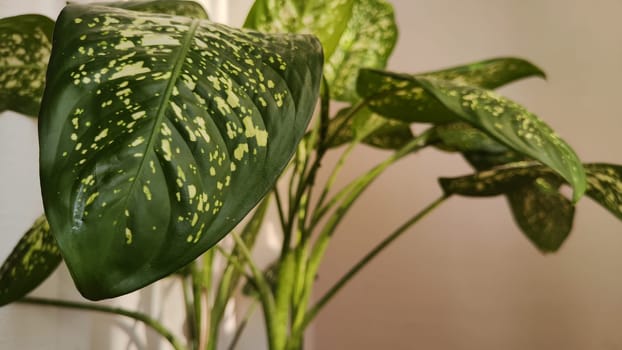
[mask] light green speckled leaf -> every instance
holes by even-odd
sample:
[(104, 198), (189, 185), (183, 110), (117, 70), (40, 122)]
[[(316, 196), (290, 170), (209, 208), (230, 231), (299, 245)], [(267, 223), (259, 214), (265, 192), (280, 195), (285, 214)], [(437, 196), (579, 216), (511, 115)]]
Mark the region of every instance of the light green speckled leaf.
[(420, 77), (415, 79), (427, 93), (431, 94), (437, 99), (449, 110), (461, 119), (480, 129), (499, 142), (518, 153), (539, 161), (553, 169), (565, 179), (574, 189), (573, 198), (575, 202), (582, 196), (586, 188), (585, 172), (578, 157), (569, 145), (562, 140), (553, 130), (536, 116), (517, 103), (496, 94), (491, 91), (470, 86), (464, 86), (441, 80)]
[(459, 120), (452, 111), (448, 109), (422, 88), (415, 78), (420, 77), (425, 77), (446, 80), (456, 85), (471, 85), (491, 89), (496, 88), (520, 79), (535, 76), (544, 76), (544, 72), (528, 61), (515, 58), (497, 58), (442, 70), (414, 75), (393, 73), (384, 71), (365, 69), (361, 70), (357, 83), (357, 91), (359, 95), (367, 100), (371, 109), (384, 116), (410, 123), (415, 122), (439, 124)]
[(12, 17), (0, 19), (0, 112), (7, 110), (12, 110), (25, 115), (37, 117), (45, 83), (45, 74), (51, 48), (51, 41), (54, 23), (51, 19), (40, 15), (23, 15)]
[(392, 5), (383, 0), (357, 0), (354, 5), (351, 16), (335, 50), (328, 59), (325, 67), (324, 74), (330, 86), (331, 96), (338, 100), (354, 102), (360, 99), (356, 92), (356, 85), (359, 69), (364, 68), (374, 68), (381, 69), (385, 67), (397, 41), (398, 31)]
[(557, 252), (570, 233), (573, 223), (575, 209), (571, 201), (557, 191), (558, 185), (551, 183), (543, 178), (538, 178), (529, 184), (509, 192), (507, 196), (514, 219), (521, 230), (534, 245), (543, 253)]
[(346, 143), (353, 142), (360, 142), (375, 147), (383, 149), (398, 149), (413, 139), (414, 136), (408, 124), (398, 121), (385, 118), (373, 112), (366, 108), (362, 108), (352, 117), (348, 117), (352, 107), (341, 109), (330, 121), (328, 131), (328, 136), (332, 141), (329, 147), (337, 147)]
[(52, 274), (62, 260), (58, 247), (50, 231), (49, 225), (44, 215), (36, 220), (32, 227), (23, 236), (0, 268), (0, 306), (13, 302), (21, 298), (33, 290)]
[(240, 31), (206, 21), (93, 6), (69, 5), (58, 19), (39, 128), (42, 189), (46, 213), (70, 271), (81, 293), (91, 300), (112, 297), (138, 289), (181, 268), (224, 237), (267, 192), (288, 162), (305, 130), (317, 100), (323, 59), (319, 42), (311, 36), (274, 35)]
[(200, 4), (195, 1), (189, 0), (144, 0), (142, 1), (121, 1), (106, 3), (102, 3), (102, 5), (127, 9), (128, 10), (175, 15), (203, 19), (207, 19), (208, 16), (205, 10)]
[(618, 218), (622, 220), (622, 166), (612, 164), (597, 163), (585, 165), (588, 187), (586, 194), (608, 210)]
[(518, 162), (509, 164), (489, 170), (479, 172), (472, 175), (450, 178), (440, 178), (439, 182), (445, 194), (451, 195), (456, 194), (464, 196), (482, 197), (495, 196), (508, 193), (517, 188), (531, 183), (535, 178), (547, 176), (554, 176), (551, 170), (534, 162)]
[(269, 33), (303, 33), (316, 35), (322, 44), (325, 56), (328, 60), (336, 49), (351, 16), (354, 4), (358, 0), (256, 0), (251, 9), (244, 23), (243, 27)]

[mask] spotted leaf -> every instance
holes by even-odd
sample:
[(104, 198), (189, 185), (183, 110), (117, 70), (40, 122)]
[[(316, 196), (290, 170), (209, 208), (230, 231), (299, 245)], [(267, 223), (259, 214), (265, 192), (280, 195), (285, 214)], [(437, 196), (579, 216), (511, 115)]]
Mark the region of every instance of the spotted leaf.
[(327, 59), (332, 56), (338, 45), (341, 37), (348, 24), (356, 0), (256, 0), (253, 5), (244, 23), (244, 27), (270, 33), (309, 33), (317, 36), (323, 47)]
[(36, 220), (32, 227), (23, 236), (0, 268), (0, 305), (4, 305), (20, 299), (41, 284), (55, 270), (62, 260), (58, 247), (50, 231), (50, 227), (44, 215)]
[(18, 16), (5, 18), (0, 20), (0, 112), (10, 110), (29, 116), (36, 117), (38, 113), (45, 83), (45, 74), (50, 53), (52, 34), (55, 22), (44, 16), (38, 15), (22, 15)]
[(579, 159), (570, 146), (566, 143), (535, 115), (529, 112), (525, 108), (514, 102), (490, 91), (469, 86), (461, 86), (445, 81), (426, 78), (416, 78), (422, 87), (461, 119), (484, 131), (493, 138), (511, 149), (521, 154), (537, 160), (550, 167), (562, 176), (574, 189), (573, 199), (575, 203), (583, 194), (586, 187), (585, 172)]
[(352, 142), (361, 142), (377, 148), (386, 149), (398, 149), (414, 138), (414, 136), (409, 125), (398, 121), (387, 119), (373, 112), (366, 108), (361, 109), (353, 116), (348, 116), (351, 111), (351, 107), (340, 110), (330, 121), (328, 132), (329, 137), (332, 141), (330, 147), (337, 147), (345, 143)]
[(550, 183), (545, 178), (539, 178), (528, 184), (509, 192), (507, 196), (515, 221), (522, 231), (535, 246), (543, 253), (555, 252), (559, 249), (570, 233), (573, 223), (575, 209), (571, 201), (558, 192), (556, 186)]
[(432, 72), (423, 73), (416, 75), (402, 74), (366, 69), (361, 70), (357, 83), (357, 90), (359, 95), (367, 100), (371, 109), (387, 117), (408, 122), (433, 123), (437, 124), (460, 120), (453, 112), (444, 106), (420, 86), (417, 77), (426, 77), (450, 81), (457, 85), (471, 85), (489, 89), (493, 89), (527, 77), (537, 76), (544, 77), (544, 72), (528, 61), (514, 58), (497, 58)]
[(82, 294), (91, 300), (112, 297), (138, 289), (181, 268), (224, 237), (267, 192), (289, 160), (307, 125), (317, 99), (323, 59), (319, 42), (311, 36), (272, 35), (236, 30), (207, 21), (94, 6), (68, 5), (59, 16), (55, 31), (56, 40), (51, 58), (39, 127), (42, 189), (46, 213), (73, 278)]
[(125, 1), (106, 3), (104, 4), (107, 6), (122, 8), (129, 10), (155, 13), (159, 13), (189, 17), (194, 18), (207, 19), (208, 17), (203, 7), (195, 1), (187, 0), (144, 0), (142, 1)]
[(382, 0), (357, 0), (354, 5), (351, 16), (345, 29), (333, 54), (328, 58), (324, 73), (329, 84), (332, 97), (336, 99), (353, 102), (360, 99), (356, 92), (356, 82), (360, 68), (374, 68), (381, 69), (385, 67), (397, 40), (398, 32), (392, 5)]
[(440, 178), (439, 182), (445, 193), (449, 195), (457, 194), (464, 196), (483, 197), (507, 194), (518, 187), (522, 187), (530, 183), (535, 179), (539, 177), (552, 176), (553, 172), (549, 169), (534, 162), (518, 162), (488, 170), (479, 172), (475, 174), (471, 175), (453, 178)]
[(588, 188), (586, 194), (608, 210), (618, 218), (622, 220), (622, 166), (610, 164), (599, 163), (597, 164), (588, 164), (585, 166), (587, 177)]

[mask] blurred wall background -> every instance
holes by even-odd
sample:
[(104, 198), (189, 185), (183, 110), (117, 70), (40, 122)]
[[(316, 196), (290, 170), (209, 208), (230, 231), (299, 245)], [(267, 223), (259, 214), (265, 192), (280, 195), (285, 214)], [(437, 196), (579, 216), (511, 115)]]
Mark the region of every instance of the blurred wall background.
[[(421, 349), (481, 350), (486, 349), (622, 349), (622, 297), (622, 227), (621, 222), (587, 198), (579, 202), (573, 232), (558, 254), (542, 256), (517, 229), (504, 198), (480, 199), (453, 198), (383, 253), (327, 306), (315, 323), (317, 349), (390, 349), (394, 350)], [(548, 81), (530, 79), (502, 89), (501, 93), (523, 104), (542, 118), (570, 143), (584, 161), (622, 163), (621, 147), (622, 117), (618, 105), (622, 75), (622, 23), (617, 19), (622, 10), (622, 2), (613, 0), (578, 1), (546, 0), (393, 0), (400, 31), (398, 45), (388, 67), (394, 71), (415, 73), (493, 57), (513, 55), (531, 60), (548, 72)], [(459, 157), (431, 151), (404, 160), (383, 176), (354, 209), (335, 238), (319, 275), (316, 296), (320, 295), (352, 265), (388, 233), (440, 194), (435, 177), (467, 174), (470, 170)], [(386, 154), (362, 147), (353, 159), (350, 177), (379, 162)]]

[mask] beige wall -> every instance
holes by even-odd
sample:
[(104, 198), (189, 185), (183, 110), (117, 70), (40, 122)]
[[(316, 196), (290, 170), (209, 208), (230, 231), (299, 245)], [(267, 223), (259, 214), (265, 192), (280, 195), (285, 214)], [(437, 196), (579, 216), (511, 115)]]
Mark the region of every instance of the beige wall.
[[(393, 349), (505, 349), (622, 349), (622, 224), (587, 198), (579, 204), (573, 233), (557, 255), (541, 256), (516, 228), (503, 199), (474, 200), (454, 198), (392, 246), (335, 299), (316, 321), (316, 349)], [(572, 144), (584, 160), (622, 163), (621, 146), (622, 117), (619, 106), (622, 76), (622, 25), (619, 19), (622, 2), (615, 0), (574, 1), (562, 0), (394, 0), (401, 33), (398, 46), (390, 65), (391, 69), (404, 72), (417, 72), (495, 56), (516, 55), (527, 58), (543, 67), (550, 77), (547, 82), (532, 79), (501, 90), (541, 116)], [(390, 230), (440, 194), (435, 182), (437, 175), (460, 175), (469, 170), (458, 157), (431, 152), (404, 161), (383, 177), (354, 210), (335, 239), (319, 276), (316, 296), (320, 294)], [(362, 148), (351, 165), (351, 175), (376, 163), (386, 154)]]

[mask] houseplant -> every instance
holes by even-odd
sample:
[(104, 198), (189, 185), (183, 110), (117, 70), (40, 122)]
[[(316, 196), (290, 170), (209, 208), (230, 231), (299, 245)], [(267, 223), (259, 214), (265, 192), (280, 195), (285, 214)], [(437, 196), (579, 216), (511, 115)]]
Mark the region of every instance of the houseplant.
[[(389, 140), (392, 142), (396, 140), (398, 141), (406, 139), (407, 141), (414, 137), (407, 132), (403, 126), (403, 124), (398, 124), (392, 125), (387, 132), (383, 124), (389, 124), (382, 119), (378, 119), (375, 115), (372, 120), (376, 121), (375, 125), (368, 123), (366, 118), (364, 114), (362, 114), (354, 113), (350, 112), (351, 117), (358, 117), (358, 119), (355, 119), (353, 123), (359, 123), (359, 127), (355, 135), (354, 136), (356, 142), (359, 139), (363, 139), (369, 142), (382, 145), (384, 139), (386, 142), (386, 138), (383, 139), (382, 136), (390, 135), (391, 137)], [(483, 140), (485, 144), (483, 145), (475, 145), (478, 152), (481, 151), (480, 147), (486, 147), (486, 150), (489, 150), (488, 146), (495, 150), (495, 152), (490, 151), (496, 155), (499, 153), (505, 153), (505, 149), (502, 148), (503, 152), (499, 151), (499, 145), (492, 143), (486, 138), (482, 138), (482, 134), (479, 134), (463, 124), (459, 124), (457, 125), (444, 125), (433, 132), (437, 133), (441, 133), (444, 137), (443, 142), (445, 147), (449, 146), (458, 147), (471, 146), (472, 142), (467, 143), (464, 141), (481, 141)], [(527, 72), (520, 73), (526, 75), (533, 74), (538, 74), (538, 70), (532, 66), (523, 61), (513, 60), (495, 60), (497, 61), (488, 62), (484, 63), (479, 66), (484, 68), (489, 67), (493, 64), (502, 66), (507, 65), (514, 64), (523, 65), (523, 66)], [(398, 83), (407, 85), (417, 83), (425, 83), (426, 78), (424, 76), (420, 79), (416, 77), (400, 76), (392, 76), (399, 81)], [(517, 178), (512, 178), (512, 184), (515, 185), (515, 180), (522, 185), (524, 180), (531, 178), (531, 175), (525, 178), (525, 173), (520, 173), (526, 170), (524, 169), (529, 169), (533, 170), (531, 167), (529, 168), (520, 167), (520, 172), (514, 173), (513, 169), (507, 170), (514, 176), (516, 174)], [(376, 132), (373, 136), (376, 138), (371, 137), (367, 138), (366, 132), (370, 132), (365, 128), (369, 126), (374, 127), (378, 127), (379, 124), (382, 127), (380, 132)], [(536, 242), (540, 244), (542, 249), (555, 249), (558, 242), (559, 244), (559, 238), (553, 242), (552, 246), (546, 245), (551, 242), (538, 242), (537, 237), (535, 237)], [(415, 105), (415, 109), (411, 108), (408, 104), (409, 101), (399, 101), (394, 104), (397, 104), (400, 110), (416, 110), (417, 105)], [(354, 137), (348, 133), (342, 134), (330, 129), (330, 123), (329, 126), (329, 135), (337, 135), (339, 136), (332, 139), (344, 138), (346, 139)], [(384, 106), (373, 106), (379, 108), (385, 107), (388, 109), (382, 113), (390, 114), (396, 109), (390, 109), (395, 106), (390, 103)], [(332, 120), (337, 120), (332, 125), (339, 125), (341, 120), (347, 120), (347, 114), (342, 114), (348, 112), (343, 112), (340, 117)], [(290, 230), (292, 225), (291, 220), (293, 218), (290, 214), (290, 220), (285, 220), (284, 224), (286, 232)], [(538, 173), (538, 177), (544, 176), (548, 178), (549, 174), (545, 170), (539, 169), (535, 169)], [(334, 220), (329, 222), (330, 225), (325, 227), (330, 228), (334, 223), (340, 219), (340, 216), (333, 216)], [(367, 178), (360, 180), (361, 188), (363, 188), (366, 183), (371, 178)], [(416, 91), (421, 92), (420, 87), (410, 85)], [(351, 204), (347, 201), (343, 203), (345, 209)], [(373, 79), (374, 72), (366, 71), (366, 74), (372, 74), (370, 75)], [(478, 77), (480, 76), (484, 76), (481, 71), (476, 71)], [(468, 153), (474, 149), (471, 149), (466, 150), (458, 149), (464, 152)], [(520, 74), (513, 76), (509, 79), (514, 79), (520, 76)], [(351, 192), (353, 196), (358, 195), (358, 191)], [(467, 72), (462, 72), (462, 74), (468, 74), (470, 73), (466, 68), (462, 70), (467, 70)], [(445, 73), (445, 78), (446, 76), (448, 80), (452, 77)], [(403, 95), (401, 94), (395, 94), (396, 98)], [(460, 184), (460, 182), (450, 182), (449, 184), (453, 183), (454, 184)], [(361, 94), (365, 94), (365, 89), (361, 90)], [(554, 180), (548, 179), (547, 180), (555, 182), (558, 180), (552, 179)], [(320, 131), (316, 131), (317, 135), (321, 135)], [(405, 104), (409, 108), (407, 109), (403, 108)], [(429, 91), (435, 91), (432, 89), (428, 86)], [(458, 142), (454, 142), (457, 140), (451, 137), (457, 137)], [(507, 188), (500, 188), (501, 192)], [(399, 117), (394, 113), (393, 117)], [(334, 130), (338, 128), (337, 126), (334, 126)], [(292, 202), (296, 203), (299, 201), (295, 200)], [(280, 336), (276, 335), (273, 337), (277, 338)], [(555, 197), (557, 201), (560, 197)], [(257, 8), (260, 8), (260, 5), (257, 5)], [(255, 10), (256, 14), (259, 10)], [(255, 18), (259, 15), (255, 14)], [(362, 81), (365, 82), (365, 80), (361, 78)], [(360, 124), (364, 124), (361, 128)], [(361, 122), (363, 119), (365, 123)], [(449, 143), (453, 141), (452, 145)], [(493, 76), (494, 79), (498, 78)], [(463, 138), (468, 137), (466, 140)], [(478, 68), (476, 66), (472, 68)], [(370, 101), (374, 100), (370, 98)], [(369, 114), (369, 112), (365, 113), (365, 114)], [(313, 136), (309, 136), (310, 139)], [(467, 182), (468, 185), (471, 182)], [(568, 206), (564, 207), (568, 209)], [(302, 250), (304, 254), (304, 249), (302, 249)], [(310, 274), (311, 277), (314, 274)], [(287, 262), (285, 265), (288, 266)], [(327, 139), (330, 137), (328, 135)], [(487, 159), (489, 157), (484, 157)], [(378, 172), (381, 170), (379, 168)], [(562, 204), (567, 202), (562, 202)], [(386, 81), (393, 82), (388, 80)], [(499, 135), (496, 136), (499, 138)], [(415, 145), (410, 146), (414, 147)], [(542, 173), (539, 172), (542, 170)], [(612, 207), (615, 209), (615, 206)], [(388, 90), (392, 92), (394, 91)], [(330, 144), (331, 146), (334, 144)], [(471, 156), (471, 154), (467, 154)], [(372, 102), (365, 102), (370, 103)], [(490, 130), (487, 131), (491, 132)], [(303, 161), (304, 164), (304, 158)]]

